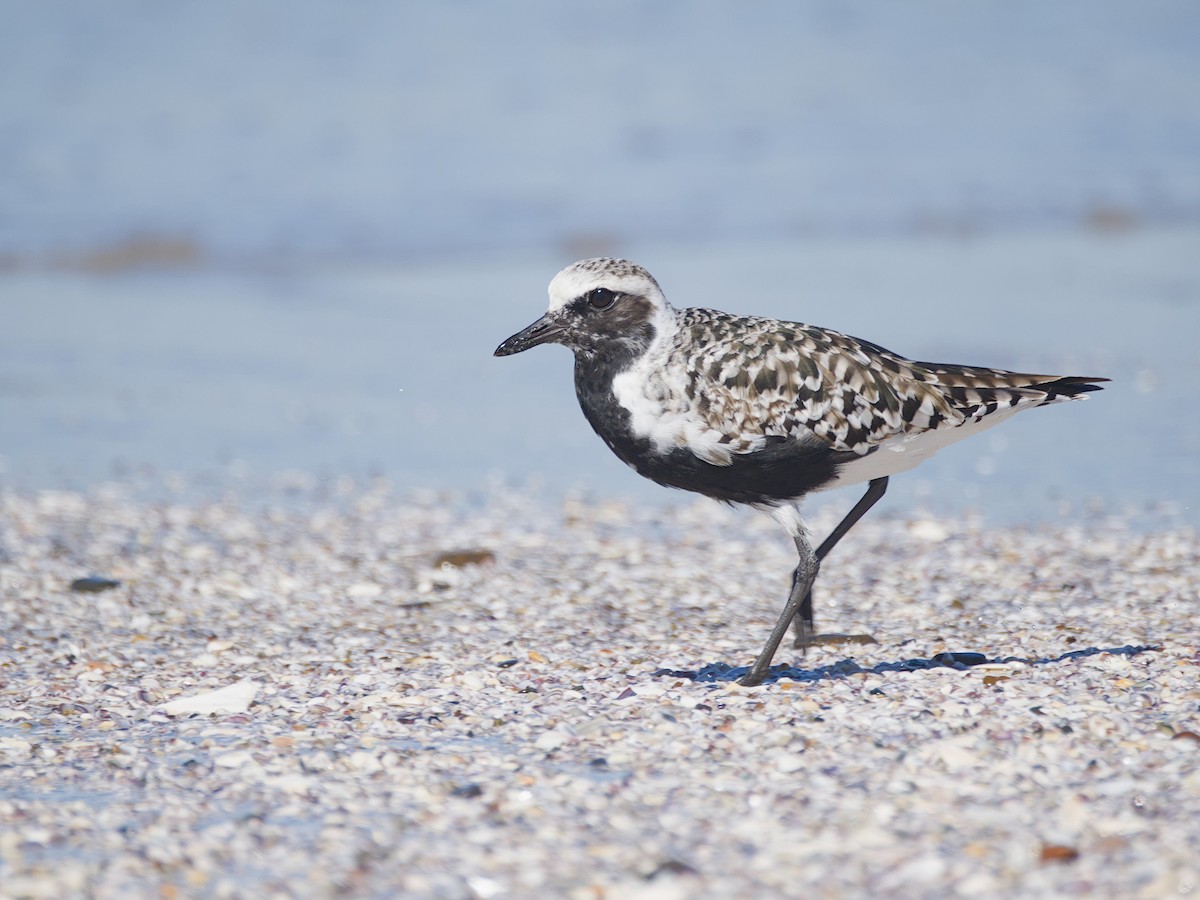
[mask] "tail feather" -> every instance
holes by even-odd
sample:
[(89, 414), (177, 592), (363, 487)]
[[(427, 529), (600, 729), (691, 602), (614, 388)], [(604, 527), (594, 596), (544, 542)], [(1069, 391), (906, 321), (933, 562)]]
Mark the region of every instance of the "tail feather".
[(1015, 372), (970, 366), (920, 363), (916, 365), (933, 375), (950, 405), (968, 421), (981, 419), (1003, 409), (1020, 406), (1039, 406), (1072, 399), (1083, 399), (1087, 393), (1102, 390), (1101, 384), (1110, 379), (1085, 376), (1057, 376)]

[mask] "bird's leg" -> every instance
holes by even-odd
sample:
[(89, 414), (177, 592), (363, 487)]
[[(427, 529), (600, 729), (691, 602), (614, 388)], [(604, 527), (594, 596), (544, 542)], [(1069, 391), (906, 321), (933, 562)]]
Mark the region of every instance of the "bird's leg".
[(800, 606), (791, 623), (794, 636), (793, 647), (801, 649), (804, 655), (807, 649), (816, 633), (813, 609), (813, 588), (810, 586), (802, 601)]
[(762, 650), (751, 669), (739, 682), (744, 686), (760, 685), (769, 672), (772, 659), (789, 627), (796, 617), (805, 597), (809, 595), (819, 569), (820, 562), (804, 534), (800, 532), (794, 539), (800, 558), (797, 566), (793, 574), (792, 585), (787, 603)]
[(788, 601), (781, 615), (749, 673), (739, 681), (744, 686), (754, 686), (762, 683), (769, 672), (772, 659), (789, 627), (795, 627), (797, 647), (807, 646), (813, 634), (812, 591), (822, 560), (837, 543), (886, 492), (889, 478), (883, 477), (871, 481), (864, 495), (814, 552), (802, 530), (793, 537), (800, 559), (794, 571)]
[[(888, 476), (871, 480), (865, 494), (833, 530), (816, 550), (816, 558), (819, 564), (839, 541), (884, 494), (888, 485)], [(794, 648), (807, 648), (812, 638), (816, 634), (813, 613), (812, 587), (803, 599), (792, 624), (794, 633)]]

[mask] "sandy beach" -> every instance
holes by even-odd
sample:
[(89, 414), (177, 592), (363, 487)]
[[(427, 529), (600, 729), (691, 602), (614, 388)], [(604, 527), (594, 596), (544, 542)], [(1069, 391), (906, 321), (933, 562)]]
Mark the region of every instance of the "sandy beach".
[[(666, 898), (793, 895), (1162, 897), (1190, 892), (1200, 880), (1200, 669), (1195, 612), (1200, 583), (1200, 538), (1186, 527), (1132, 533), (1108, 518), (1055, 528), (983, 528), (977, 521), (884, 516), (863, 522), (827, 562), (817, 599), (818, 625), (829, 631), (870, 633), (879, 643), (779, 653), (780, 675), (757, 689), (688, 677), (749, 664), (780, 608), (791, 561), (788, 542), (766, 518), (701, 501), (650, 509), (576, 496), (554, 501), (500, 489), (471, 498), (395, 492), (388, 483), (342, 483), (287, 505), (259, 505), (230, 494), (217, 503), (147, 502), (112, 484), (89, 492), (11, 492), (0, 498), (0, 897), (538, 896)], [(979, 659), (988, 663), (906, 670), (897, 663)]]

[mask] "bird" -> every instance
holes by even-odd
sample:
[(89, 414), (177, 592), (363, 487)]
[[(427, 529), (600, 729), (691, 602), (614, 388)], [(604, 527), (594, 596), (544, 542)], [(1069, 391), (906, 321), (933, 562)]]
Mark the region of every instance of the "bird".
[[(560, 271), (549, 284), (547, 313), (502, 342), (493, 353), (500, 358), (553, 342), (573, 350), (575, 391), (586, 420), (617, 457), (641, 475), (662, 485), (765, 511), (788, 531), (799, 556), (784, 609), (760, 653), (739, 683), (748, 686), (762, 684), (788, 627), (795, 629), (795, 647), (808, 647), (815, 633), (812, 588), (824, 558), (885, 492), (891, 476), (911, 469), (942, 448), (984, 430), (1025, 409), (1084, 398), (1108, 378), (1027, 374), (994, 368), (914, 361), (866, 340), (814, 325), (702, 308), (673, 308), (650, 271), (629, 260), (608, 257), (579, 260)], [(865, 494), (816, 549), (812, 548), (800, 511), (800, 501), (809, 493), (866, 482)]]

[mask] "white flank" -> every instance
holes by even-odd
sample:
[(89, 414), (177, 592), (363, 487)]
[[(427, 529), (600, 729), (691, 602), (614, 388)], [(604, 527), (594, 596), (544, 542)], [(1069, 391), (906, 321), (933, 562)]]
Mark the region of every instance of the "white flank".
[(898, 436), (884, 441), (875, 452), (843, 465), (837, 478), (816, 490), (826, 490), (860, 483), (910, 470), (929, 458), (940, 449), (977, 434), (1005, 420), (1028, 406), (1018, 406), (998, 411), (980, 420), (953, 427), (947, 426), (914, 434)]

